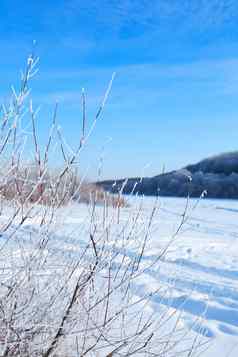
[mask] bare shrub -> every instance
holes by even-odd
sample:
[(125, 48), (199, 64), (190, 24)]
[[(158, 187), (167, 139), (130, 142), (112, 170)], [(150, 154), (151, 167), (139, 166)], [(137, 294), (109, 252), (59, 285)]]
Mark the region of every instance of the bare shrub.
[[(162, 307), (158, 318), (149, 307), (152, 296), (166, 296), (168, 290), (161, 284), (149, 291), (142, 292), (139, 288), (142, 274), (148, 269), (158, 266), (168, 247), (163, 247), (160, 254), (149, 263), (144, 260), (144, 255), (150, 240), (155, 215), (158, 209), (157, 199), (150, 214), (146, 218), (142, 204), (123, 218), (121, 208), (127, 205), (122, 195), (113, 196), (109, 195), (95, 185), (83, 184), (78, 177), (75, 170), (77, 159), (102, 112), (111, 87), (110, 82), (91, 128), (86, 135), (86, 119), (85, 112), (86, 98), (83, 90), (82, 95), (82, 132), (79, 145), (70, 156), (65, 147), (63, 138), (56, 125), (57, 104), (52, 119), (52, 126), (46, 146), (41, 150), (35, 123), (37, 111), (29, 98), (29, 82), (34, 74), (38, 60), (32, 54), (28, 59), (26, 68), (23, 73), (19, 92), (14, 90), (8, 107), (3, 106), (0, 136), (0, 155), (2, 159), (0, 191), (1, 195), (1, 213), (0, 217), (1, 237), (0, 246), (2, 262), (0, 269), (0, 356), (46, 357), (104, 356), (159, 355), (163, 356), (192, 355), (193, 346), (189, 351), (182, 345), (188, 332), (179, 326), (179, 315), (169, 308)], [(53, 172), (48, 162), (53, 140), (57, 143), (63, 159), (62, 167), (57, 172)], [(75, 227), (67, 223), (72, 217), (76, 204), (78, 211), (83, 208), (75, 202), (85, 202), (89, 205), (82, 213), (83, 221)], [(34, 163), (27, 163), (23, 158), (25, 139), (33, 140)], [(31, 133), (26, 135), (22, 128), (23, 116), (30, 115)], [(185, 211), (179, 230), (186, 218)], [(128, 246), (132, 253), (128, 255)], [(103, 207), (95, 205), (100, 202)]]

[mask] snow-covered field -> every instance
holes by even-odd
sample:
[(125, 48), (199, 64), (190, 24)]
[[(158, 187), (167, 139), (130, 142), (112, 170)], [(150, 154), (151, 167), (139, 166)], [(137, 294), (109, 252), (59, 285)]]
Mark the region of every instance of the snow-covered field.
[[(238, 356), (238, 201), (219, 200), (202, 200), (197, 204), (196, 200), (191, 199), (187, 213), (187, 219), (178, 234), (169, 247), (164, 258), (161, 262), (159, 272), (152, 269), (144, 274), (144, 284), (151, 283), (151, 277), (154, 284), (161, 280), (171, 285), (174, 299), (168, 301), (162, 299), (162, 304), (167, 304), (185, 312), (183, 316), (184, 323), (191, 327), (199, 333), (209, 338), (207, 349), (202, 355), (211, 357)], [(150, 251), (146, 252), (144, 259), (151, 259), (160, 249), (161, 242), (167, 241), (178, 227), (186, 203), (185, 199), (161, 198), (161, 208), (157, 211), (156, 224), (152, 238)], [(145, 199), (146, 210), (150, 210), (151, 204), (151, 199)], [(192, 325), (195, 317), (201, 317), (199, 324)], [(155, 299), (153, 306), (156, 311), (157, 307)]]
[[(238, 356), (238, 201), (212, 200), (207, 199), (199, 201), (190, 199), (185, 221), (177, 235), (173, 238), (174, 234), (180, 226), (181, 218), (187, 204), (185, 199), (171, 198), (160, 198), (159, 208), (154, 219), (150, 242), (143, 258), (147, 266), (149, 261), (160, 255), (163, 248), (169, 242), (170, 244), (165, 255), (160, 262), (159, 267), (147, 269), (141, 278), (140, 290), (145, 291), (153, 286), (156, 288), (162, 281), (170, 288), (170, 298), (163, 298), (157, 294), (152, 299), (152, 307), (156, 313), (161, 303), (183, 311), (182, 317), (184, 324), (204, 336), (210, 339), (203, 356)], [(76, 225), (82, 219), (79, 208), (72, 212), (66, 223)], [(149, 216), (155, 200), (151, 198), (144, 198), (143, 208), (145, 216)], [(121, 221), (127, 221), (131, 208), (121, 210)], [(139, 199), (131, 199), (131, 205), (138, 205)], [(127, 253), (129, 257), (133, 254), (133, 249), (128, 248)]]
[[(162, 285), (166, 287), (166, 293), (157, 292), (150, 297), (148, 311), (159, 318), (161, 314), (161, 306), (180, 312), (180, 324), (189, 329), (192, 336), (198, 336), (200, 341), (208, 342), (203, 349), (203, 356), (210, 357), (222, 357), (227, 356), (234, 357), (238, 355), (238, 201), (211, 200), (205, 199), (199, 201), (190, 199), (188, 205), (186, 199), (160, 198), (150, 231), (149, 239), (140, 264), (145, 269), (132, 287), (133, 294), (138, 297), (156, 290)], [(54, 229), (55, 236), (48, 242), (47, 250), (55, 260), (55, 264), (77, 256), (85, 243), (84, 238), (88, 232), (85, 223), (89, 218), (91, 213), (88, 206), (81, 204), (74, 204), (69, 207), (60, 209), (59, 218)], [(119, 227), (125, 227), (130, 226), (128, 222), (141, 204), (142, 198), (132, 198), (128, 199), (131, 206), (121, 209)], [(138, 227), (144, 227), (144, 222), (148, 221), (155, 202), (155, 198), (144, 198)], [(138, 228), (138, 234), (134, 241), (121, 245), (119, 239), (113, 249), (123, 249), (123, 253), (129, 260), (136, 254), (135, 242), (140, 239), (140, 228)], [(17, 242), (14, 260), (18, 258), (19, 244), (19, 237), (10, 245), (12, 250)], [(25, 230), (32, 230), (38, 224), (36, 216), (32, 222), (24, 227)], [(96, 207), (96, 214), (102, 215), (103, 207)], [(7, 236), (2, 238), (2, 245), (5, 241)], [(7, 218), (1, 217), (2, 222)], [(157, 264), (153, 263), (158, 260)]]

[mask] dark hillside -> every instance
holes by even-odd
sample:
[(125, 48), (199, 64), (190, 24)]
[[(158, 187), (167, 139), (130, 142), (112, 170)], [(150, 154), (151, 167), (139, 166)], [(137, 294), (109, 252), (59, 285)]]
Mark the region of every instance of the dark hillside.
[(132, 194), (157, 195), (158, 193), (162, 196), (175, 196), (180, 197), (187, 196), (188, 191), (191, 197), (199, 197), (203, 191), (207, 190), (207, 196), (211, 198), (229, 198), (238, 199), (238, 152), (231, 152), (205, 159), (196, 164), (186, 166), (185, 168), (167, 173), (158, 175), (150, 178), (149, 177), (141, 178), (131, 178), (126, 181), (124, 179), (116, 180), (109, 180), (97, 182), (97, 185), (99, 185), (109, 192), (116, 193), (121, 190), (126, 194)]

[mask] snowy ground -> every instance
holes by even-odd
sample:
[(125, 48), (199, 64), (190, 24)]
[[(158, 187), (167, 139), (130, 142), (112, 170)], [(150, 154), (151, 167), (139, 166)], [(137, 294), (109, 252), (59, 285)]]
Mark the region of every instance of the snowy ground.
[[(210, 341), (202, 355), (208, 357), (222, 357), (227, 356), (234, 357), (238, 355), (238, 202), (221, 200), (202, 200), (197, 204), (197, 200), (190, 200), (184, 219), (183, 214), (187, 204), (185, 199), (161, 198), (153, 222), (150, 232), (150, 238), (141, 263), (146, 268), (134, 287), (134, 291), (136, 296), (155, 290), (163, 283), (169, 293), (162, 296), (158, 293), (151, 297), (150, 306), (156, 316), (161, 310), (161, 305), (181, 311), (181, 323), (190, 329), (202, 339)], [(90, 215), (89, 208), (84, 205), (75, 204), (69, 208), (61, 210), (60, 219), (55, 228), (55, 238), (49, 242), (48, 249), (53, 249), (55, 262), (61, 257), (61, 253), (64, 252), (64, 258), (76, 256), (84, 244), (85, 228), (85, 223)], [(130, 207), (122, 209), (120, 215), (120, 225), (127, 224), (128, 219), (140, 204), (142, 198), (129, 198)], [(155, 199), (151, 198), (144, 198), (142, 208), (141, 225), (149, 219)], [(135, 254), (134, 245), (128, 242), (126, 249), (126, 254), (129, 259)], [(97, 207), (97, 214), (101, 214), (104, 207)], [(159, 264), (153, 265), (153, 263), (160, 255)], [(166, 254), (161, 254), (166, 246)], [(1, 217), (2, 222), (7, 217)], [(37, 219), (32, 224), (37, 224)], [(26, 231), (30, 226), (25, 226)]]
[[(164, 298), (163, 303), (184, 311), (183, 318), (186, 324), (205, 336), (209, 337), (210, 341), (208, 348), (204, 356), (238, 356), (238, 202), (221, 200), (202, 200), (196, 207), (196, 200), (190, 200), (188, 211), (188, 218), (175, 240), (171, 244), (165, 256), (160, 265), (160, 271), (148, 271), (144, 278), (144, 285), (152, 277), (155, 283), (162, 280), (172, 286), (174, 299), (167, 302)], [(184, 199), (163, 198), (157, 214), (157, 226), (154, 232), (151, 244), (151, 251), (147, 251), (144, 259), (151, 259), (160, 248), (161, 242), (167, 241), (178, 227), (186, 203)], [(200, 326), (192, 324), (194, 317), (202, 317)], [(145, 201), (148, 211), (151, 206), (151, 198)]]
[[(141, 279), (140, 291), (145, 291), (157, 286), (161, 281), (170, 288), (170, 298), (166, 298), (156, 295), (152, 300), (152, 307), (156, 313), (161, 303), (183, 311), (182, 317), (184, 324), (201, 335), (209, 338), (209, 344), (203, 355), (211, 357), (238, 356), (238, 202), (229, 200), (201, 200), (197, 205), (197, 200), (191, 199), (186, 213), (187, 217), (179, 232), (171, 242), (171, 238), (180, 225), (182, 215), (186, 206), (186, 199), (161, 198), (156, 216), (154, 220), (151, 239), (143, 259), (147, 266), (149, 261), (160, 255), (163, 248), (170, 241), (170, 245), (165, 255), (161, 260), (159, 267), (147, 269)], [(82, 222), (82, 217), (78, 217), (80, 209), (75, 209), (66, 222), (72, 226)], [(143, 205), (144, 215), (149, 216), (155, 200), (151, 198), (145, 198)], [(122, 210), (121, 221), (126, 221), (131, 211), (131, 207)], [(139, 199), (131, 199), (131, 206), (138, 204)], [(127, 253), (129, 257), (133, 254), (133, 249), (128, 248)]]

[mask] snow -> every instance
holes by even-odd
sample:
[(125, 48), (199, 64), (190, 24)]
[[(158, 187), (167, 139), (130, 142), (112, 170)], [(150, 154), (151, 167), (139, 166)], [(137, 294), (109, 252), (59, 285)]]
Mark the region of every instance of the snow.
[[(146, 311), (159, 319), (162, 307), (167, 307), (172, 311), (179, 313), (181, 325), (189, 329), (191, 333), (206, 343), (202, 356), (208, 357), (221, 357), (225, 356), (234, 357), (238, 356), (238, 201), (203, 199), (199, 201), (174, 198), (160, 198), (150, 230), (149, 239), (140, 263), (141, 274), (132, 285), (134, 297), (150, 296)], [(61, 267), (66, 259), (71, 260), (78, 256), (87, 243), (85, 238), (88, 234), (88, 228), (86, 223), (91, 214), (89, 206), (74, 203), (69, 208), (60, 208), (54, 225), (52, 236), (44, 252), (45, 256), (50, 256), (53, 262), (51, 266), (56, 270), (60, 260)], [(118, 254), (118, 263), (120, 260), (120, 254), (125, 254), (124, 265), (138, 253), (138, 243), (142, 235), (146, 233), (146, 226), (145, 222), (149, 220), (156, 198), (144, 198), (132, 197), (128, 198), (129, 206), (120, 210), (120, 222), (115, 229), (116, 243), (108, 241), (108, 251), (113, 244), (113, 248)], [(36, 217), (25, 225), (16, 239), (11, 241), (11, 256), (5, 255), (4, 267), (8, 264), (7, 259), (13, 259), (16, 265), (21, 256), (19, 237), (25, 239), (25, 232), (33, 232), (39, 223)], [(130, 229), (134, 216), (139, 206), (142, 212), (138, 220), (139, 224), (133, 237), (125, 242), (123, 237), (119, 233), (122, 227)], [(97, 207), (95, 213), (99, 218), (102, 214), (103, 207)], [(109, 218), (114, 209), (109, 208)], [(8, 216), (1, 216), (1, 223)], [(8, 237), (2, 237), (2, 245)], [(29, 240), (29, 255), (32, 253), (30, 249), (31, 245)], [(116, 269), (117, 260), (112, 268)]]
[[(152, 305), (155, 312), (160, 309), (160, 304), (168, 305), (182, 311), (184, 323), (199, 333), (209, 338), (209, 346), (203, 355), (208, 357), (217, 356), (237, 356), (238, 352), (238, 201), (220, 200), (203, 200), (199, 201), (190, 199), (187, 214), (188, 218), (179, 233), (171, 243), (165, 255), (161, 260), (158, 269), (151, 268), (146, 270), (140, 278), (139, 292), (155, 290), (158, 282), (163, 283), (170, 287), (171, 297), (165, 298), (157, 294), (152, 298)], [(149, 247), (145, 252), (143, 259), (146, 265), (161, 253), (162, 247), (170, 240), (180, 223), (182, 214), (186, 206), (186, 200), (175, 198), (160, 198), (160, 205), (153, 223), (153, 232)], [(143, 209), (146, 216), (150, 214), (155, 199), (144, 198)], [(131, 209), (123, 209), (121, 221), (128, 219)], [(131, 199), (131, 205), (137, 205), (139, 199)], [(68, 222), (77, 224), (77, 220), (69, 217)], [(133, 255), (133, 250), (128, 247), (127, 256)], [(201, 324), (194, 324), (195, 319), (201, 319)], [(136, 293), (139, 294), (137, 286)]]
[[(161, 262), (159, 271), (150, 270), (145, 273), (155, 278), (154, 285), (159, 280), (172, 286), (173, 299), (164, 299), (157, 296), (154, 300), (159, 303), (172, 306), (176, 309), (184, 311), (183, 318), (187, 326), (192, 326), (194, 318), (202, 318), (201, 326), (195, 325), (195, 331), (209, 338), (209, 347), (203, 355), (208, 357), (217, 356), (238, 356), (238, 350), (238, 219), (238, 201), (201, 200), (197, 205), (196, 200), (189, 200), (188, 218), (175, 240), (171, 244)], [(163, 198), (161, 202), (161, 207), (157, 214), (158, 226), (158, 231), (154, 230), (153, 238), (151, 244), (151, 252), (147, 252), (144, 259), (150, 259), (156, 252), (161, 241), (169, 239), (177, 225), (186, 204), (185, 199)], [(149, 209), (151, 199), (147, 200)], [(145, 276), (144, 284), (148, 283)]]

